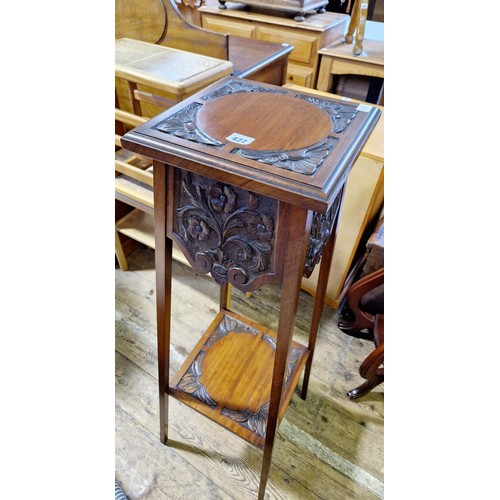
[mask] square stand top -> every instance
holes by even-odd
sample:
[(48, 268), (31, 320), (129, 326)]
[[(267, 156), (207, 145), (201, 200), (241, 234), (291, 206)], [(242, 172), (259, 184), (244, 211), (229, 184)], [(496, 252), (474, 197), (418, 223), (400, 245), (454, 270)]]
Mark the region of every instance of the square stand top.
[(381, 114), (377, 107), (364, 104), (354, 105), (338, 99), (321, 98), (280, 87), (227, 76), (124, 135), (122, 142), (125, 148), (153, 159), (279, 200), (325, 214), (333, 203), (349, 172)]

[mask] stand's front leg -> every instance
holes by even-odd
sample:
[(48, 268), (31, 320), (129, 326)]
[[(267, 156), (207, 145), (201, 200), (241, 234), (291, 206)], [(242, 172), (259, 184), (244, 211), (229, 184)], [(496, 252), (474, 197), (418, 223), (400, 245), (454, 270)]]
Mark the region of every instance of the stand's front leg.
[(159, 405), (160, 427), (160, 441), (166, 445), (168, 438), (168, 398), (167, 394), (169, 375), (170, 343), (171, 308), (172, 249), (172, 241), (166, 237), (167, 169), (166, 165), (155, 161), (153, 169), (154, 175), (154, 206), (155, 228), (155, 258), (156, 280), (157, 330)]
[(285, 244), (284, 270), (283, 274), (280, 307), (280, 313), (272, 380), (269, 412), (267, 424), (262, 467), (258, 498), (263, 500), (270, 469), (274, 441), (278, 423), (283, 389), (285, 372), (289, 350), (292, 339), (303, 271), (309, 234), (306, 230), (307, 210), (291, 205), (286, 205), (288, 225), (287, 232), (287, 240)]

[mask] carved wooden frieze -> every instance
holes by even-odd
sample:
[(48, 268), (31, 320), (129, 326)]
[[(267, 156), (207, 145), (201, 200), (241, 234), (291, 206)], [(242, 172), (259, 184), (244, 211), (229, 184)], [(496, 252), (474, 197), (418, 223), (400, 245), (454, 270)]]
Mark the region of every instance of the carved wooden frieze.
[(231, 152), (240, 156), (271, 165), (291, 171), (307, 175), (312, 175), (321, 165), (339, 139), (329, 137), (325, 140), (313, 145), (302, 149), (283, 151), (263, 151), (234, 148)]
[(226, 95), (238, 93), (243, 92), (263, 92), (279, 94), (285, 94), (288, 92), (269, 88), (259, 86), (259, 85), (238, 81), (232, 80), (227, 82), (220, 87), (206, 95), (202, 96), (202, 99), (209, 101)]
[(175, 206), (174, 235), (178, 244), (191, 262), (195, 270), (202, 273), (210, 273), (219, 284), (231, 283), (237, 288), (247, 285), (259, 276), (274, 275), (275, 265), (274, 258), (276, 239), (277, 201), (239, 188), (181, 170), (177, 170), (176, 184), (180, 186), (175, 195)]
[(311, 103), (320, 108), (328, 114), (332, 123), (332, 133), (342, 133), (358, 112), (355, 106), (340, 104), (315, 97), (298, 94), (295, 96)]
[(314, 211), (306, 256), (304, 271), (304, 276), (307, 278), (311, 276), (315, 266), (320, 260), (324, 247), (331, 235), (338, 215), (343, 191), (341, 191), (337, 196), (334, 202), (326, 214), (321, 214)]
[(225, 144), (215, 139), (203, 131), (199, 126), (196, 119), (197, 114), (202, 106), (202, 104), (192, 103), (192, 104), (183, 109), (157, 124), (154, 129), (192, 141), (215, 147), (223, 147)]

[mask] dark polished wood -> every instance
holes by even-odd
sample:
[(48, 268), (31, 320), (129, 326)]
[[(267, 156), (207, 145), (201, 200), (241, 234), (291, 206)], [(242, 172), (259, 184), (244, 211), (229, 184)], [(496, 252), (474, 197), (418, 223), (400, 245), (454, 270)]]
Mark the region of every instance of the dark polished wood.
[[(155, 220), (157, 244), (158, 332), (160, 375), (160, 391), (180, 400), (264, 450), (258, 498), (263, 499), (271, 463), (276, 431), (307, 360), (313, 351), (322, 310), (339, 214), (347, 175), (381, 114), (378, 109), (348, 105), (339, 100), (315, 98), (302, 93), (248, 80), (226, 77), (126, 134), (121, 141), (125, 148), (155, 160)], [(210, 274), (224, 290), (230, 285), (247, 293), (269, 283), (282, 284), (278, 329), (274, 332), (229, 311), (226, 299), (220, 299), (221, 311), (167, 387), (165, 378), (170, 334), (168, 288), (171, 263), (171, 247), (164, 240), (174, 240), (197, 273)], [(313, 268), (324, 250), (327, 262), (320, 267), (320, 280), (308, 348), (292, 341), (302, 275)], [(166, 436), (166, 402), (161, 401), (160, 436)], [(157, 182), (162, 184), (157, 194)]]
[(229, 35), (228, 60), (233, 62), (233, 76), (240, 78), (244, 78), (280, 86), (286, 83), (288, 57), (294, 48), (291, 44), (282, 44), (247, 38), (231, 35)]
[(154, 188), (155, 218), (155, 267), (156, 271), (157, 321), (158, 373), (159, 387), (160, 437), (161, 443), (166, 443), (168, 439), (168, 400), (167, 396), (170, 352), (170, 328), (171, 292), (172, 260), (172, 241), (166, 237), (166, 206), (167, 172), (158, 162), (154, 162), (153, 166), (155, 190)]
[[(361, 364), (359, 370), (360, 376), (367, 380), (363, 384), (351, 390), (346, 394), (352, 399), (356, 399), (369, 393), (371, 390), (384, 381), (384, 318), (383, 307), (378, 311), (368, 308), (363, 304), (363, 300), (369, 293), (374, 291), (384, 283), (384, 267), (364, 276), (354, 283), (349, 289), (347, 293), (347, 303), (355, 318), (351, 321), (340, 321), (338, 325), (341, 330), (350, 335), (357, 336), (361, 330), (368, 330), (369, 334), (373, 336), (373, 340), (375, 345), (375, 349)], [(383, 291), (381, 299), (383, 304)]]

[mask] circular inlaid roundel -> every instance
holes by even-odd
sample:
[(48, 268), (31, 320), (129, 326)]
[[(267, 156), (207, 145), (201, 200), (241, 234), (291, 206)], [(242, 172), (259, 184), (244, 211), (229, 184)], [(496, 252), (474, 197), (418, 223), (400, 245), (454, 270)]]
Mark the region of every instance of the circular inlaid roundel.
[[(269, 401), (272, 373), (268, 366), (273, 366), (274, 358), (274, 349), (260, 337), (250, 334), (231, 332), (213, 344), (206, 352), (201, 368), (200, 382), (214, 401), (231, 410), (243, 411), (247, 410), (256, 414), (264, 404)], [(258, 360), (258, 363), (253, 363), (250, 369), (248, 352), (252, 352), (252, 359)], [(231, 384), (230, 388), (227, 384)]]
[(223, 143), (227, 143), (227, 137), (233, 134), (238, 134), (255, 139), (246, 147), (252, 150), (266, 151), (279, 150), (293, 150), (308, 147), (326, 138), (331, 131), (332, 127), (331, 120), (325, 111), (303, 99), (275, 93), (249, 92), (240, 92), (219, 97), (203, 104), (197, 115), (198, 125), (202, 131)]

